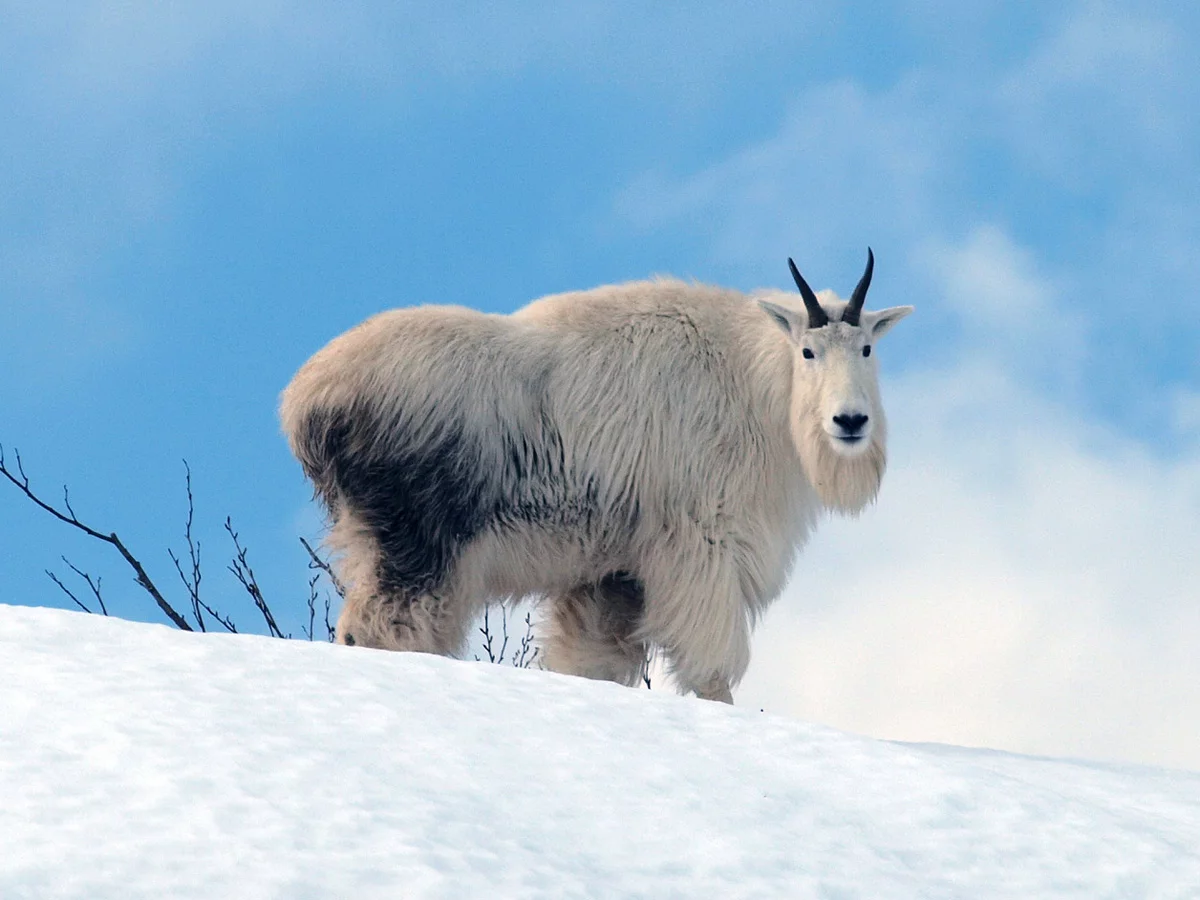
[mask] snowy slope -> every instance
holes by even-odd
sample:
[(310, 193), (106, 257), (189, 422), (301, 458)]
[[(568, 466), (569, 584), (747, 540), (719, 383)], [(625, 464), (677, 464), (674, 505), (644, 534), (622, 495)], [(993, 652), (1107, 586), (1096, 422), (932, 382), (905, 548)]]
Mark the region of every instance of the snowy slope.
[(742, 709), (506, 667), (245, 636), (198, 635), (71, 612), (0, 606), (0, 898), (64, 898), (687, 897), (1044, 897), (1200, 897), (1200, 775), (867, 740)]

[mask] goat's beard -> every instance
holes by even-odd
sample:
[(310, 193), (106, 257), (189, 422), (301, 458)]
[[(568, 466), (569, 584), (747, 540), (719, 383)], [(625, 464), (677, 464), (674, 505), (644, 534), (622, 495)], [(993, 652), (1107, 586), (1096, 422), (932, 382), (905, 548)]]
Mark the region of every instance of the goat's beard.
[(858, 514), (877, 497), (886, 465), (886, 430), (881, 416), (877, 418), (867, 448), (851, 457), (840, 453), (832, 444), (832, 439), (820, 426), (818, 416), (807, 416), (803, 421), (817, 423), (812, 425), (802, 425), (794, 419), (793, 432), (805, 474), (824, 506), (831, 510), (853, 515)]

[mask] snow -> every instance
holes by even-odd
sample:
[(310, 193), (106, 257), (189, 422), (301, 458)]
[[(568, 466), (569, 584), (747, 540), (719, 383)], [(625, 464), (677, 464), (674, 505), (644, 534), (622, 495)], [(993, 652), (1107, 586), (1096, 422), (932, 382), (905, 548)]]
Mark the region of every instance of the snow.
[(991, 751), (876, 741), (748, 710), (509, 667), (248, 636), (200, 635), (65, 611), (0, 606), (0, 898), (236, 898), (515, 897), (1059, 898), (1200, 897), (1200, 774), (1009, 755)]

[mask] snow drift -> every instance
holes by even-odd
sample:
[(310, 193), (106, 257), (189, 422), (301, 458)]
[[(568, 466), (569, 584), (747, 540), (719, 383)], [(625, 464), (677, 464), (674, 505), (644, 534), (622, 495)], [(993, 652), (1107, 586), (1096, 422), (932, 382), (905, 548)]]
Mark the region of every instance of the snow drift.
[(204, 635), (56, 610), (0, 606), (0, 897), (6, 898), (513, 897), (1194, 897), (1200, 895), (1200, 774), (1014, 756), (996, 752), (874, 741), (749, 710), (537, 672), (420, 656), (244, 636)]

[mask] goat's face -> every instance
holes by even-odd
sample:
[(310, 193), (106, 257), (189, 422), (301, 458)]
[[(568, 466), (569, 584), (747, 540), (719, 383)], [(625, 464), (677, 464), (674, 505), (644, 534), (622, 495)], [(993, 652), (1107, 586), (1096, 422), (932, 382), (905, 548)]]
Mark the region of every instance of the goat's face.
[(897, 322), (913, 310), (907, 306), (866, 313), (862, 309), (873, 266), (873, 256), (850, 301), (842, 301), (828, 291), (818, 299), (793, 267), (793, 273), (805, 302), (805, 310), (796, 310), (762, 299), (759, 303), (789, 338), (794, 356), (791, 392), (790, 425), (797, 451), (809, 478), (828, 505), (855, 511), (876, 494), (886, 458), (886, 431), (878, 384), (876, 342)]

